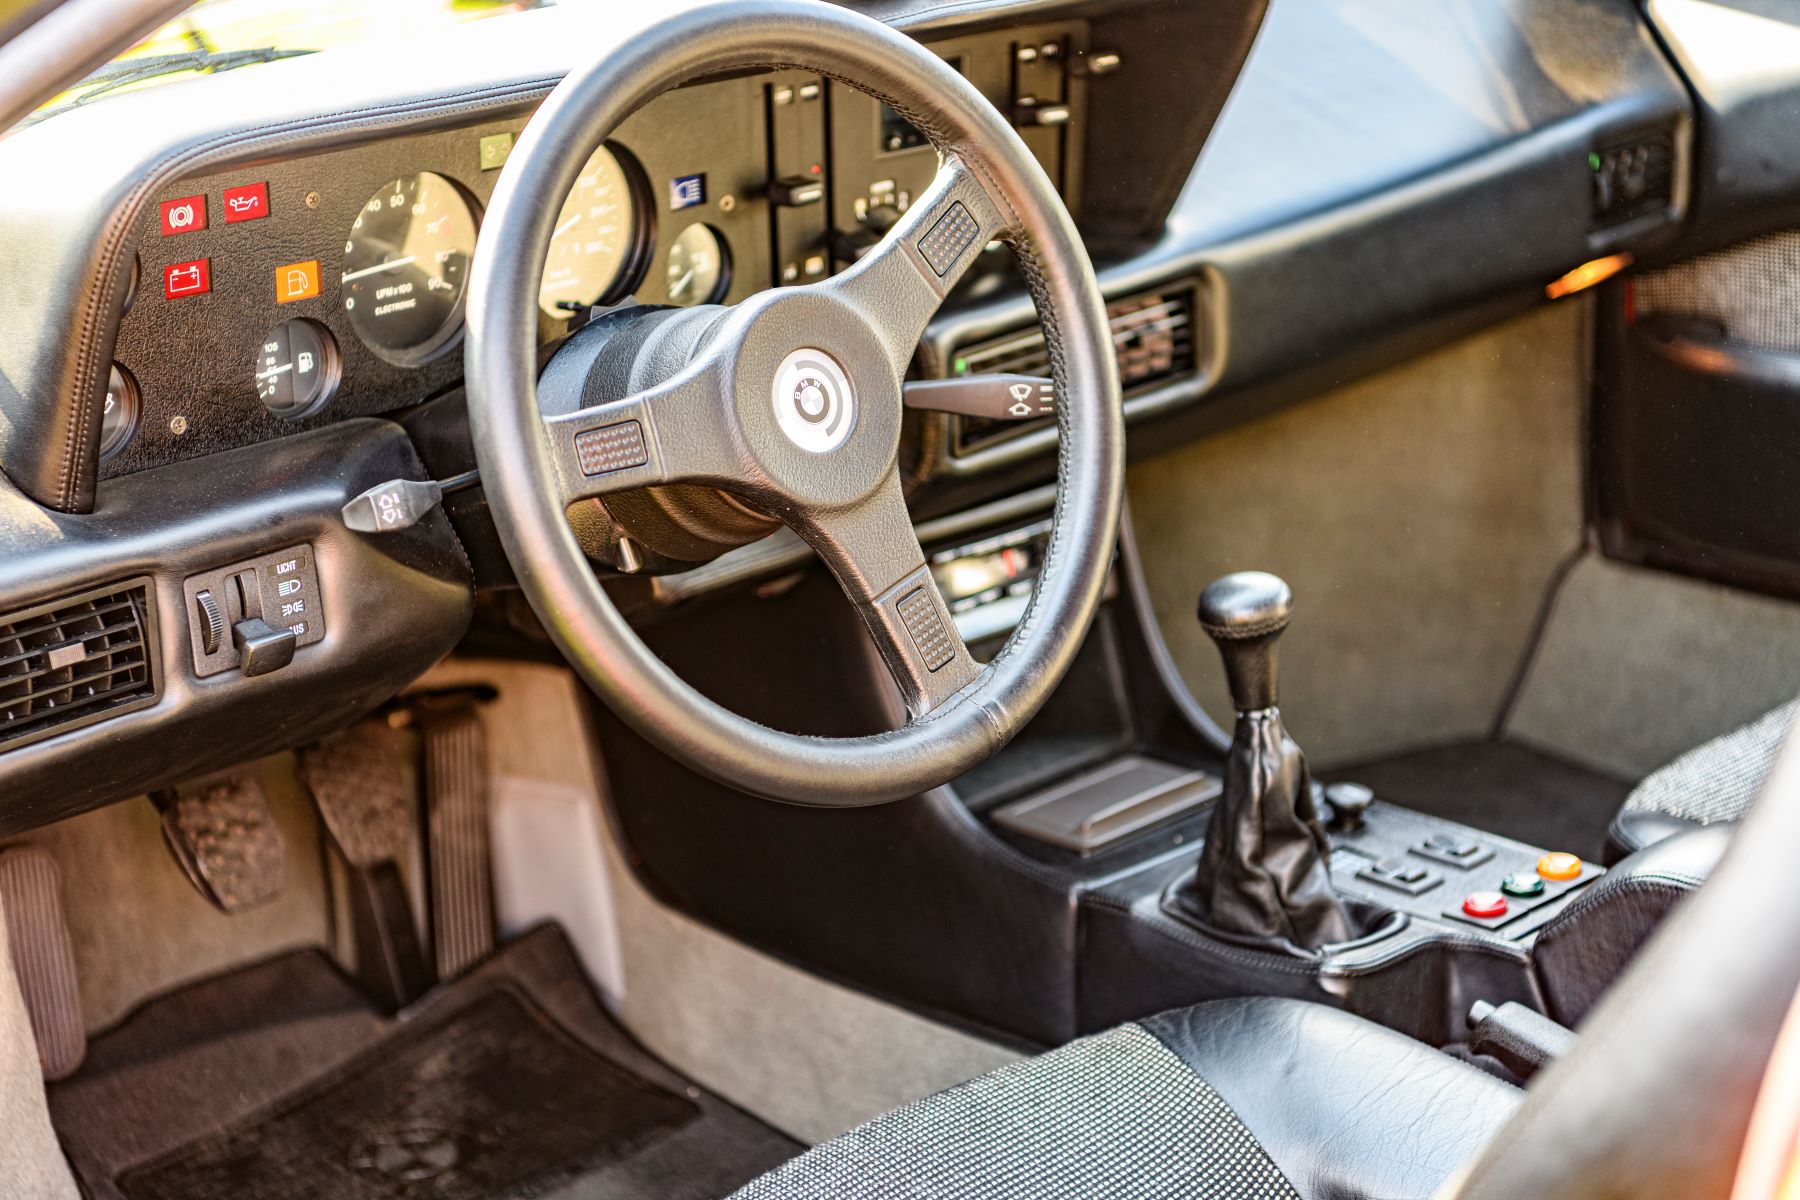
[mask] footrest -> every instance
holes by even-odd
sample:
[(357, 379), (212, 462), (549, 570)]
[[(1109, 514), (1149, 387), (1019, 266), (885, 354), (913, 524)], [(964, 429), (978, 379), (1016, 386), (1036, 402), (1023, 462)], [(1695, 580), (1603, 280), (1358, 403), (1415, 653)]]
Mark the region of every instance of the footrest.
[(183, 786), (162, 797), (162, 820), (165, 837), (177, 861), (202, 895), (222, 911), (231, 914), (254, 908), (273, 899), (281, 890), (285, 866), (285, 846), (260, 781), (246, 773), (234, 773)]
[(36, 847), (16, 847), (0, 853), (0, 906), (3, 910), (11, 955), (46, 1081), (62, 1079), (73, 1073), (86, 1055), (86, 1042), (73, 949), (60, 898), (60, 871), (53, 857)]

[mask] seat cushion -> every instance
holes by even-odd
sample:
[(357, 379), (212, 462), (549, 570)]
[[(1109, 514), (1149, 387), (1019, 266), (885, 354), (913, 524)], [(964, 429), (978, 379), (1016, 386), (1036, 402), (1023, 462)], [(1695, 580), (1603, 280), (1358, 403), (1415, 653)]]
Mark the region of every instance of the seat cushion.
[(1173, 1012), (1083, 1039), (895, 1110), (802, 1155), (741, 1189), (733, 1200), (1371, 1200), (1425, 1200), (1510, 1115), (1521, 1093), (1472, 1067), (1337, 1009), (1292, 1000), (1261, 998), (1215, 1002)]
[(1613, 851), (1623, 857), (1691, 827), (1741, 819), (1770, 771), (1783, 738), (1800, 710), (1800, 700), (1779, 707), (1750, 723), (1692, 749), (1646, 777), (1628, 797), (1608, 833)]

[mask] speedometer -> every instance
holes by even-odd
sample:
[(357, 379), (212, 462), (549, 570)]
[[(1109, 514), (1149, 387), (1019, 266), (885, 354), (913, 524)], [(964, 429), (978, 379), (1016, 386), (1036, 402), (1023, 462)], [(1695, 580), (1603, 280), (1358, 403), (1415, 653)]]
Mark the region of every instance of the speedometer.
[(341, 287), (345, 311), (355, 332), (375, 353), (403, 365), (417, 365), (445, 347), (461, 328), (465, 288), (476, 239), (475, 214), (457, 186), (441, 175), (425, 172), (390, 181), (367, 200), (352, 225), (346, 245)]
[(629, 168), (614, 151), (603, 145), (588, 159), (560, 211), (547, 257), (539, 297), (540, 308), (550, 317), (564, 320), (576, 311), (610, 299), (634, 280), (628, 278), (640, 264), (642, 241), (637, 200)]

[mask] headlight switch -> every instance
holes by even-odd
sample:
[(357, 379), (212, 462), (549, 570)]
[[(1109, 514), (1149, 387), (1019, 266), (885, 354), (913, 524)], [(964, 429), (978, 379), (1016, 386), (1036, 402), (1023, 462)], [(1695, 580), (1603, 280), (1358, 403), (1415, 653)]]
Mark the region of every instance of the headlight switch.
[(195, 672), (201, 679), (235, 669), (248, 678), (288, 667), (298, 649), (317, 643), (326, 633), (313, 547), (303, 544), (191, 577), (184, 582)]

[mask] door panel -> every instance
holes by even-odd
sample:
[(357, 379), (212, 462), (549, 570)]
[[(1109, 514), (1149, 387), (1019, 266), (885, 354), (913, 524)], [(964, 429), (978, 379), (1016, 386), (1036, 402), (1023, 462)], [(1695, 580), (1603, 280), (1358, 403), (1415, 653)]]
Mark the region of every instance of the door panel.
[(1800, 230), (1762, 237), (1609, 287), (1602, 299), (1596, 362), (1593, 468), (1595, 520), (1607, 555), (1791, 598), (1800, 597)]

